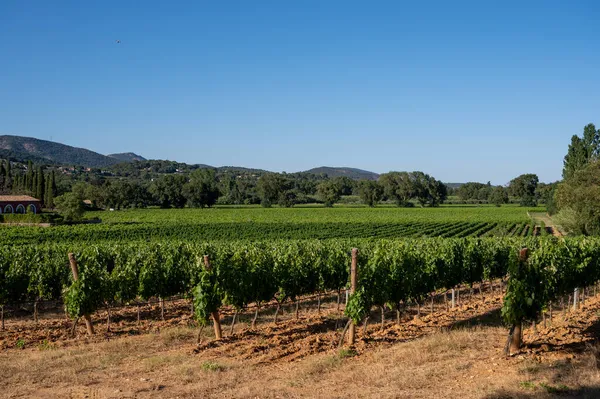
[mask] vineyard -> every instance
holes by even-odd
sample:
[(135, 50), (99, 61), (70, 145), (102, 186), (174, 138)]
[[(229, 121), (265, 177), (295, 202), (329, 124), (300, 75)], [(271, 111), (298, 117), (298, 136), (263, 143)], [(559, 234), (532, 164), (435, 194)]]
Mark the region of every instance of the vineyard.
[[(152, 298), (163, 299), (178, 296), (192, 299), (196, 318), (200, 325), (206, 325), (211, 317), (217, 320), (220, 307), (228, 306), (239, 311), (252, 305), (258, 310), (263, 303), (275, 301), (278, 309), (283, 304), (311, 294), (335, 293), (339, 294), (349, 286), (350, 247), (358, 248), (358, 266), (357, 289), (349, 298), (344, 312), (355, 325), (368, 317), (373, 308), (391, 308), (400, 313), (403, 306), (409, 302), (420, 304), (440, 290), (451, 289), (460, 285), (472, 286), (498, 279), (508, 279), (502, 312), (505, 322), (515, 328), (524, 320), (536, 320), (553, 301), (577, 288), (592, 285), (600, 278), (600, 239), (558, 239), (548, 238), (444, 238), (393, 240), (287, 240), (263, 242), (232, 241), (196, 243), (180, 242), (88, 245), (48, 244), (21, 246), (5, 246), (0, 249), (0, 305), (29, 301), (35, 305), (40, 300), (64, 300), (67, 313), (74, 319), (87, 316), (100, 309)], [(73, 277), (67, 256), (72, 251), (79, 265), (78, 278)], [(518, 253), (524, 247), (529, 248), (525, 258)]]
[(254, 208), (220, 208), (204, 210), (187, 209), (175, 210), (138, 210), (115, 212), (89, 212), (90, 217), (102, 218), (102, 223), (70, 226), (58, 226), (50, 228), (24, 227), (17, 229), (0, 226), (0, 244), (23, 244), (63, 242), (115, 242), (145, 240), (166, 241), (185, 239), (195, 241), (234, 240), (327, 239), (402, 238), (443, 237), (524, 237), (542, 234), (546, 231), (536, 229), (523, 209), (515, 207), (471, 207), (419, 208), (335, 208), (331, 209), (317, 208), (268, 209)]

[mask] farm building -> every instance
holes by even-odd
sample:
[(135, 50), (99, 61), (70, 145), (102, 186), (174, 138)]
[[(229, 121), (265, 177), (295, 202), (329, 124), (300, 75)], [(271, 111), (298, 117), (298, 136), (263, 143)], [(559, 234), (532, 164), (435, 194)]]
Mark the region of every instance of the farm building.
[(0, 214), (23, 214), (29, 212), (37, 214), (42, 211), (42, 205), (41, 201), (37, 199), (30, 196), (22, 195), (0, 195)]

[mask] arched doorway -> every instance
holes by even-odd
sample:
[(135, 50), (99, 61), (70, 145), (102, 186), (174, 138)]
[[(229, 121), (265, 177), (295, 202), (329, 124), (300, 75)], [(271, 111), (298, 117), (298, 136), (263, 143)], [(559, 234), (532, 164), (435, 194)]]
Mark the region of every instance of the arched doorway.
[(36, 212), (36, 208), (33, 204), (29, 204), (31, 205), (28, 205), (27, 209), (27, 213), (31, 213), (34, 214), (38, 213)]
[(10, 214), (14, 213), (14, 210), (11, 204), (5, 206), (4, 213), (8, 214), (9, 212)]
[(26, 212), (25, 206), (23, 204), (19, 204), (16, 208), (16, 212), (14, 213), (21, 214), (25, 214)]

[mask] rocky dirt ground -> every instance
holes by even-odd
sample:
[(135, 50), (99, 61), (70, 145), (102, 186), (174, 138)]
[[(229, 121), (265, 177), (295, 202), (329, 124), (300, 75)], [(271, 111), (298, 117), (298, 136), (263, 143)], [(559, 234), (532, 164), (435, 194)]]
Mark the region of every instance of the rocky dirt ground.
[(137, 307), (112, 310), (111, 332), (106, 330), (106, 311), (94, 316), (97, 332), (93, 338), (86, 337), (82, 322), (73, 338), (69, 332), (71, 324), (57, 308), (43, 313), (37, 325), (28, 314), (14, 314), (6, 320), (6, 330), (0, 333), (0, 397), (142, 398), (147, 397), (418, 397), (510, 398), (515, 397), (600, 397), (599, 350), (597, 343), (600, 332), (600, 296), (587, 298), (581, 310), (566, 312), (555, 308), (551, 322), (549, 315), (534, 328), (530, 326), (524, 330), (525, 346), (521, 354), (507, 359), (503, 352), (507, 331), (500, 321), (501, 292), (485, 289), (482, 296), (476, 291), (471, 295), (463, 289), (460, 306), (448, 310), (445, 302), (438, 297), (432, 314), (429, 304), (422, 306), (420, 318), (415, 307), (405, 310), (398, 325), (395, 311), (386, 311), (383, 327), (379, 310), (373, 312), (366, 330), (359, 326), (357, 344), (338, 348), (344, 322), (332, 295), (318, 312), (315, 300), (303, 300), (297, 320), (293, 304), (285, 309), (277, 325), (273, 321), (274, 308), (262, 309), (256, 329), (249, 328), (253, 311), (243, 314), (230, 334), (231, 311), (223, 312), (224, 339), (218, 343), (212, 339), (212, 327), (203, 329), (201, 344), (196, 343), (197, 328), (190, 315), (189, 301), (181, 300), (167, 303), (165, 321), (160, 320), (160, 310), (156, 305), (140, 307), (141, 325), (137, 325)]

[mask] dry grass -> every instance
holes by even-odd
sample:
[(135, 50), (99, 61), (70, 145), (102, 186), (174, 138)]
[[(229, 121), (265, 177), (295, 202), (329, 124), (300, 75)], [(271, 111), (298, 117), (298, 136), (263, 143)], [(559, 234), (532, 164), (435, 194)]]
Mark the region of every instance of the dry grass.
[(529, 328), (525, 333), (527, 345), (523, 355), (506, 359), (502, 353), (507, 331), (497, 324), (497, 297), (482, 304), (478, 301), (454, 312), (440, 312), (398, 325), (389, 321), (383, 330), (373, 323), (366, 337), (361, 335), (355, 347), (338, 350), (339, 335), (328, 318), (307, 310), (300, 320), (295, 320), (290, 312), (278, 325), (265, 321), (258, 329), (250, 331), (245, 323), (239, 323), (233, 336), (228, 333), (221, 343), (212, 343), (212, 329), (206, 327), (202, 346), (196, 345), (196, 329), (179, 325), (150, 330), (145, 334), (114, 337), (97, 335), (92, 341), (82, 338), (63, 343), (37, 341), (21, 350), (13, 348), (0, 352), (0, 398), (46, 398), (50, 397), (81, 398), (278, 398), (297, 397), (346, 398), (363, 397), (386, 398), (501, 398), (600, 397), (600, 346), (596, 343), (600, 332), (600, 298), (589, 299), (584, 310), (568, 315), (568, 320), (560, 320), (557, 314), (553, 325), (534, 334)]
[(599, 347), (591, 346), (579, 357), (567, 357), (548, 362), (529, 357), (506, 359), (501, 354), (501, 344), (507, 332), (502, 328), (488, 327), (442, 332), (409, 342), (380, 347), (357, 356), (351, 350), (335, 351), (310, 356), (296, 362), (261, 364), (251, 364), (235, 357), (215, 359), (193, 354), (195, 331), (187, 328), (172, 328), (155, 335), (135, 336), (107, 342), (55, 349), (33, 349), (7, 352), (0, 355), (0, 397), (82, 397), (94, 398), (197, 397), (328, 397), (427, 398), (436, 397), (487, 398), (518, 397), (551, 397), (558, 394), (575, 397), (596, 397), (600, 384), (599, 361)]

